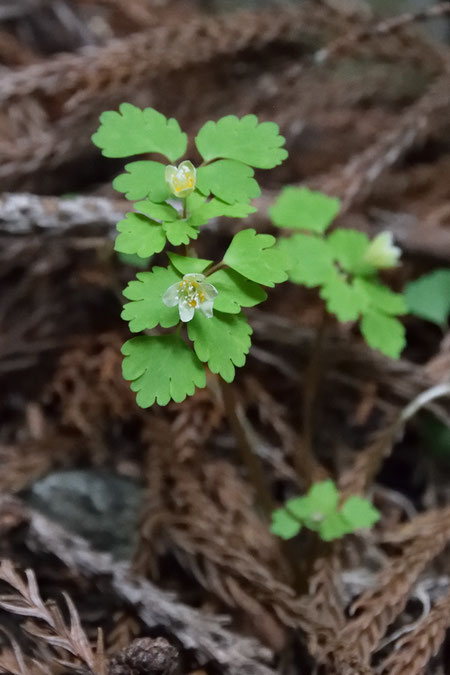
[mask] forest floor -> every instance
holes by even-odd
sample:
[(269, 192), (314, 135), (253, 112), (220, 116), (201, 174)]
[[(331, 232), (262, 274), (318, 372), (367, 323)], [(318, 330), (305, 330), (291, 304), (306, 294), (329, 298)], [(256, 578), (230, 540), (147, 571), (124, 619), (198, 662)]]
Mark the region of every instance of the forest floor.
[[(287, 284), (272, 292), (263, 309), (247, 312), (254, 331), (253, 347), (234, 384), (235, 411), (244, 440), (261, 461), (274, 504), (331, 475), (344, 495), (368, 493), (383, 516), (374, 529), (320, 548), (304, 533), (284, 547), (269, 531), (240, 458), (238, 438), (214, 383), (180, 404), (141, 410), (121, 373), (121, 346), (129, 335), (121, 317), (122, 289), (137, 271), (113, 253), (114, 228), (129, 206), (110, 184), (124, 162), (103, 159), (90, 140), (101, 112), (126, 101), (160, 110), (192, 134), (208, 119), (251, 113), (278, 123), (287, 141), (289, 160), (260, 179), (264, 190), (251, 226), (271, 232), (266, 211), (283, 184), (306, 184), (342, 199), (339, 223), (374, 235), (389, 229), (403, 250), (403, 265), (385, 277), (395, 290), (428, 271), (450, 265), (450, 53), (445, 41), (450, 2), (438, 4), (424, 15), (385, 20), (374, 17), (362, 2), (315, 0), (216, 13), (191, 0), (17, 0), (0, 3), (0, 580), (0, 672), (24, 675), (76, 673), (123, 675), (229, 674), (442, 675), (450, 672), (450, 556), (450, 406), (448, 397), (428, 401), (417, 415), (404, 414), (419, 395), (450, 381), (450, 332), (415, 317), (406, 317), (407, 346), (400, 360), (392, 360), (366, 347), (355, 326), (330, 321), (324, 339), (314, 411), (313, 455), (300, 478), (294, 470), (294, 455), (302, 451), (301, 411), (308, 391), (308, 359), (323, 309), (316, 292)], [(204, 258), (223, 250), (238, 226), (227, 221), (210, 228), (198, 253)], [(439, 15), (441, 43), (430, 37), (417, 23)], [(291, 560), (299, 562), (300, 574), (293, 574)]]

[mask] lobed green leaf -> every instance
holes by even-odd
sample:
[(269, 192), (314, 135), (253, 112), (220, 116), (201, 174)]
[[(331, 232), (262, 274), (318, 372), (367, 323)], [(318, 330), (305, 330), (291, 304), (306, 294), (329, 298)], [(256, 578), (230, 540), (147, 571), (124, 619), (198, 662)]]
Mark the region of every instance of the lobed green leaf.
[(208, 277), (208, 281), (215, 286), (218, 292), (214, 304), (214, 309), (222, 312), (235, 314), (239, 313), (242, 307), (252, 307), (262, 302), (267, 299), (267, 294), (261, 286), (251, 281), (232, 269), (221, 269)]
[(113, 186), (118, 192), (125, 193), (126, 198), (133, 201), (147, 197), (154, 202), (163, 202), (171, 196), (170, 191), (165, 180), (165, 165), (159, 162), (149, 160), (132, 162), (125, 165), (126, 173), (121, 174), (114, 179)]
[(301, 529), (301, 523), (290, 516), (286, 509), (282, 508), (272, 511), (272, 521), (270, 531), (274, 534), (285, 540), (291, 539), (299, 533)]
[(155, 401), (161, 406), (165, 405), (171, 400), (181, 402), (189, 395), (193, 394), (196, 387), (202, 388), (206, 387), (206, 376), (204, 368), (194, 353), (179, 336), (174, 334), (161, 336), (139, 336), (131, 339), (123, 345), (122, 352), (125, 357), (123, 363), (123, 378), (131, 381), (131, 389), (137, 393), (137, 404), (143, 408), (150, 407)]
[(201, 201), (196, 197), (193, 208), (189, 211), (189, 215), (187, 221), (192, 227), (199, 227), (208, 223), (211, 219), (225, 216), (229, 217), (244, 218), (250, 214), (255, 212), (256, 208), (248, 204), (234, 203), (236, 204), (228, 204), (217, 198), (212, 198), (208, 202), (204, 196)]
[(200, 360), (207, 363), (211, 371), (220, 375), (226, 382), (231, 382), (235, 376), (235, 366), (240, 367), (244, 365), (251, 345), (250, 337), (252, 330), (243, 314), (227, 314), (215, 311), (213, 317), (207, 318), (198, 311), (189, 323), (187, 328), (189, 338), (193, 341), (195, 352)]
[(204, 259), (190, 257), (188, 256), (182, 256), (176, 253), (168, 252), (168, 256), (174, 268), (179, 271), (182, 275), (194, 273), (204, 273), (207, 268), (211, 265), (213, 261)]
[(377, 349), (387, 356), (394, 358), (398, 358), (406, 344), (404, 326), (395, 318), (374, 310), (370, 310), (364, 314), (361, 323), (361, 331), (368, 345), (373, 348)]
[(335, 314), (339, 321), (344, 322), (357, 320), (362, 312), (366, 310), (367, 306), (367, 297), (353, 282), (348, 281), (337, 273), (335, 273), (335, 277), (331, 279), (323, 285), (320, 291), (320, 296), (326, 301), (327, 309), (330, 313)]
[(345, 502), (341, 510), (343, 516), (349, 525), (349, 531), (352, 532), (359, 529), (372, 527), (380, 518), (380, 513), (368, 500), (358, 496), (350, 496)]
[(335, 230), (327, 237), (327, 241), (335, 259), (346, 272), (356, 275), (374, 274), (377, 270), (364, 261), (364, 255), (370, 243), (368, 236), (364, 233), (350, 229), (344, 229), (340, 228)]
[(157, 153), (165, 156), (173, 163), (186, 152), (187, 144), (187, 135), (181, 131), (178, 122), (174, 119), (168, 119), (162, 114), (151, 108), (141, 109), (129, 103), (122, 103), (119, 107), (119, 111), (106, 111), (100, 117), (100, 126), (98, 130), (92, 137), (93, 143), (102, 150), (104, 156), (112, 158), (124, 157), (146, 153)]
[(164, 203), (157, 203), (150, 200), (144, 200), (136, 203), (134, 208), (138, 211), (154, 219), (163, 222), (174, 222), (178, 217), (178, 212), (171, 205)]
[(277, 283), (285, 281), (288, 277), (287, 270), (289, 266), (289, 261), (283, 252), (274, 247), (276, 240), (272, 235), (262, 234), (257, 234), (254, 229), (246, 229), (236, 234), (224, 256), (224, 262), (230, 267), (248, 279), (266, 286), (272, 287)]
[(402, 315), (407, 313), (408, 309), (404, 295), (399, 293), (394, 292), (376, 280), (370, 280), (357, 277), (354, 281), (354, 286), (367, 296), (368, 301), (368, 305), (374, 309), (388, 315)]
[(154, 221), (141, 214), (135, 213), (128, 213), (125, 218), (118, 223), (117, 227), (119, 234), (116, 239), (114, 248), (118, 252), (126, 254), (135, 254), (143, 258), (147, 258), (163, 250), (166, 242), (166, 236), (160, 223)]
[(450, 314), (450, 269), (436, 269), (428, 274), (424, 275), (418, 279), (409, 283), (406, 287), (405, 294), (406, 302), (411, 313), (416, 316), (434, 323), (440, 326), (444, 326), (447, 322)]
[(123, 319), (129, 322), (130, 332), (138, 332), (144, 330), (150, 330), (159, 324), (163, 327), (171, 327), (177, 325), (179, 321), (178, 307), (168, 307), (162, 302), (162, 297), (169, 286), (181, 280), (181, 275), (172, 267), (165, 268), (159, 267), (153, 267), (151, 272), (142, 272), (137, 274), (137, 279), (130, 282), (123, 292), (124, 296), (131, 301), (125, 304), (121, 315)]
[(331, 252), (326, 241), (321, 238), (304, 234), (294, 234), (293, 236), (282, 238), (278, 241), (278, 248), (286, 255), (289, 260), (289, 278), (292, 282), (310, 287), (321, 285), (336, 278), (336, 271)]
[(248, 115), (240, 119), (232, 115), (221, 118), (218, 122), (208, 121), (200, 130), (196, 138), (196, 146), (205, 161), (209, 162), (216, 159), (229, 159), (238, 161), (257, 168), (268, 169), (275, 167), (287, 158), (287, 152), (283, 147), (285, 140), (279, 133), (279, 126), (272, 122), (259, 123), (256, 115)]
[(253, 169), (247, 165), (237, 161), (225, 159), (219, 160), (205, 166), (201, 167), (197, 170), (197, 189), (206, 196), (212, 194), (226, 203), (233, 204), (237, 202), (246, 203), (259, 196), (261, 192), (259, 185), (253, 177), (254, 173)]
[(281, 194), (269, 212), (273, 223), (279, 227), (298, 229), (319, 233), (323, 233), (338, 214), (340, 209), (340, 199), (330, 197), (320, 192), (310, 190), (304, 186), (300, 188), (289, 186), (282, 190)]

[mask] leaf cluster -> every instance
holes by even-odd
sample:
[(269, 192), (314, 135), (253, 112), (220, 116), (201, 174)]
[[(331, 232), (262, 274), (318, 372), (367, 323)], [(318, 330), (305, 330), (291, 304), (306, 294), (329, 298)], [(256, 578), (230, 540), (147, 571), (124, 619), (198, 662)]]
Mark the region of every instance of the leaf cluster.
[(339, 200), (305, 188), (286, 187), (269, 212), (275, 226), (292, 230), (292, 235), (279, 238), (278, 248), (289, 257), (289, 278), (294, 283), (310, 287), (318, 287), (321, 298), (325, 301), (328, 311), (336, 316), (339, 321), (360, 321), (360, 329), (368, 345), (393, 358), (398, 358), (405, 345), (405, 332), (402, 323), (396, 318), (408, 312), (404, 296), (391, 290), (380, 281), (377, 269), (365, 257), (371, 243), (369, 237), (364, 233), (350, 229), (338, 228), (329, 233), (326, 232), (339, 211), (340, 205)]
[[(270, 287), (287, 279), (288, 258), (275, 247), (276, 238), (247, 229), (236, 234), (219, 264), (169, 251), (169, 265), (138, 273), (123, 292), (127, 300), (122, 313), (132, 332), (150, 331), (158, 327), (176, 331), (163, 335), (139, 335), (123, 345), (123, 374), (137, 394), (137, 402), (142, 407), (182, 400), (207, 383), (204, 364), (228, 382), (234, 380), (235, 368), (244, 365), (251, 343), (251, 329), (241, 308), (253, 307), (267, 298), (264, 286)], [(222, 216), (243, 218), (256, 210), (249, 202), (260, 195), (260, 188), (254, 177), (254, 168), (269, 169), (281, 163), (287, 155), (277, 124), (259, 121), (253, 114), (240, 118), (230, 115), (215, 122), (207, 122), (198, 133), (194, 143), (204, 162), (196, 169), (195, 190), (184, 200), (175, 199), (166, 180), (166, 163), (178, 161), (186, 152), (187, 138), (175, 121), (150, 108), (143, 110), (124, 102), (117, 111), (103, 112), (100, 126), (92, 139), (107, 157), (124, 157), (154, 153), (166, 160), (142, 159), (126, 164), (125, 171), (114, 180), (114, 187), (135, 203), (134, 208), (119, 224), (115, 247), (118, 254), (146, 259), (163, 251), (168, 244), (177, 247), (189, 244), (197, 239), (201, 227), (214, 218)], [(170, 287), (181, 283), (184, 274), (204, 274), (217, 291), (212, 318), (196, 312), (187, 325), (186, 335), (181, 333), (178, 307), (166, 306), (161, 299)]]
[(323, 541), (330, 541), (336, 539), (360, 529), (372, 527), (380, 518), (380, 514), (369, 501), (358, 496), (351, 496), (339, 507), (339, 493), (333, 481), (327, 480), (322, 482), (314, 484), (306, 495), (287, 500), (283, 507), (274, 511), (272, 515), (271, 531), (283, 539), (290, 539), (297, 535), (300, 531), (304, 527), (316, 532)]

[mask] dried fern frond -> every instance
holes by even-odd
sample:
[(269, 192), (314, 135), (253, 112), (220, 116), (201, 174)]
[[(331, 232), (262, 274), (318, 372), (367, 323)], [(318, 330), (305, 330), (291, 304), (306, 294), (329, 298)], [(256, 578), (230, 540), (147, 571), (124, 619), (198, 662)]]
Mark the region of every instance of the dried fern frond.
[(8, 640), (11, 645), (11, 649), (2, 649), (0, 653), (0, 673), (6, 675), (55, 675), (50, 667), (40, 663), (25, 656), (19, 644), (9, 633), (4, 627), (1, 627), (1, 631), (7, 636)]
[(447, 630), (450, 624), (450, 592), (439, 599), (426, 617), (411, 631), (397, 641), (391, 654), (383, 661), (378, 670), (380, 675), (421, 675), (430, 659), (437, 654), (445, 638)]
[(389, 168), (397, 162), (413, 147), (425, 139), (432, 129), (434, 133), (440, 124), (446, 124), (450, 105), (450, 76), (448, 72), (444, 72), (430, 87), (428, 91), (414, 104), (410, 107), (402, 118), (396, 122), (395, 126), (384, 133), (370, 146), (362, 152), (354, 157), (343, 167), (328, 177), (317, 178), (317, 182), (325, 193), (338, 195), (342, 200), (342, 212), (349, 210), (357, 201), (362, 202), (368, 195), (377, 179)]
[(450, 2), (442, 2), (433, 6), (413, 12), (406, 12), (402, 14), (382, 20), (376, 23), (370, 23), (351, 33), (345, 35), (332, 42), (328, 47), (319, 53), (318, 58), (322, 62), (347, 52), (358, 43), (362, 43), (368, 40), (389, 35), (400, 31), (410, 24), (417, 23), (421, 23), (443, 17), (450, 13)]
[(351, 606), (350, 612), (355, 618), (350, 619), (340, 634), (340, 639), (343, 645), (355, 645), (356, 653), (364, 663), (369, 663), (371, 655), (378, 645), (381, 638), (386, 632), (387, 628), (403, 610), (406, 605), (409, 595), (420, 574), (433, 559), (442, 552), (450, 539), (450, 522), (445, 523), (441, 521), (439, 530), (428, 536), (418, 536), (405, 546), (401, 554), (393, 560), (379, 573), (377, 583), (374, 588), (363, 593)]
[(338, 637), (345, 624), (343, 595), (340, 583), (339, 569), (340, 567), (337, 547), (333, 545), (328, 548), (328, 555), (322, 556), (316, 560), (309, 580), (307, 600), (314, 614), (323, 625), (328, 626), (330, 619), (334, 630), (323, 633), (313, 630), (307, 633), (309, 651), (322, 663), (326, 662), (334, 647), (334, 642)]
[[(26, 617), (31, 620), (25, 626), (27, 633), (57, 650), (61, 649), (70, 653), (97, 675), (106, 675), (106, 663), (102, 652), (95, 653), (82, 627), (76, 608), (68, 595), (63, 593), (71, 621), (67, 625), (57, 605), (46, 605), (40, 595), (34, 572), (29, 569), (25, 571), (24, 581), (15, 570), (11, 560), (2, 560), (0, 566), (0, 579), (10, 585), (15, 590), (14, 594), (0, 596), (0, 607), (6, 611)], [(45, 624), (43, 628), (39, 622)]]

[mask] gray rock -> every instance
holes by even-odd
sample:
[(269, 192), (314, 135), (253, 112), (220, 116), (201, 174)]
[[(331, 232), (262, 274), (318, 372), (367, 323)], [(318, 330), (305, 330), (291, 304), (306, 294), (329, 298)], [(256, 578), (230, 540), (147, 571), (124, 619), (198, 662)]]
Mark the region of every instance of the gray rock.
[(92, 469), (80, 470), (55, 471), (38, 481), (22, 496), (29, 505), (73, 532), (87, 539), (95, 549), (110, 552), (116, 559), (125, 559), (130, 556), (139, 516), (140, 507), (144, 489), (136, 481), (104, 471)]

